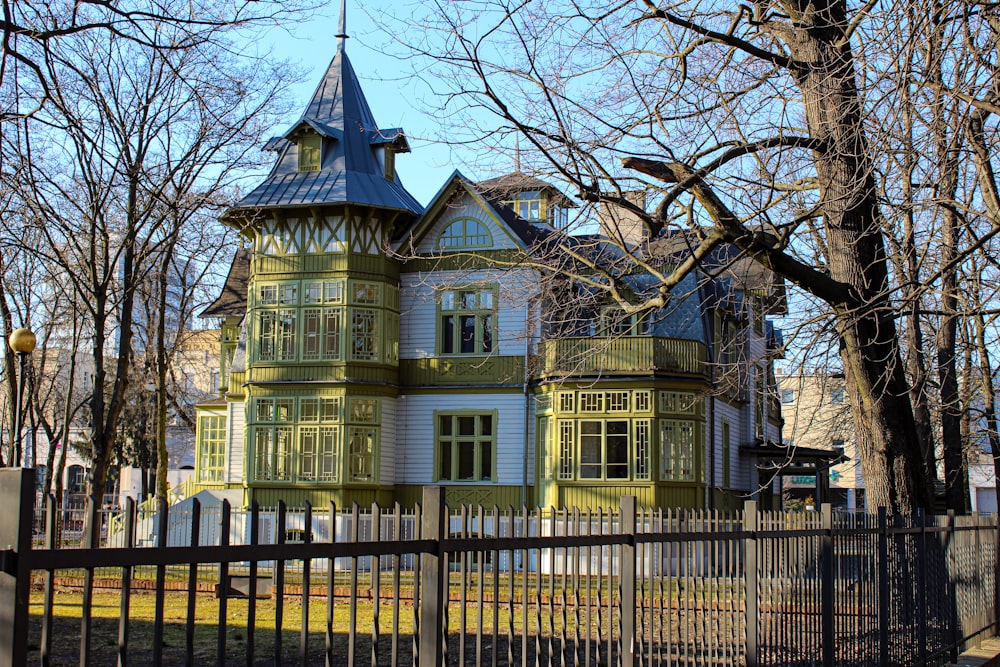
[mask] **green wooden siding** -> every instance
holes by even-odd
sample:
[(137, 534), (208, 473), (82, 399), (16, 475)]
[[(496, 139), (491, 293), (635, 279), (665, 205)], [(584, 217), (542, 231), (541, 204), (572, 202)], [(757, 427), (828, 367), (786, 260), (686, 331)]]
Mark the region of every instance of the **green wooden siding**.
[(443, 253), (439, 255), (423, 257), (407, 260), (403, 266), (403, 273), (427, 273), (439, 271), (458, 271), (478, 269), (489, 269), (496, 270), (498, 266), (507, 266), (516, 264), (524, 259), (524, 252), (520, 250), (484, 250), (471, 252)]
[(398, 280), (399, 272), (398, 262), (374, 255), (351, 253), (327, 254), (279, 255), (256, 255), (252, 263), (252, 273), (256, 278), (279, 279), (283, 277), (290, 279), (308, 277), (307, 274), (325, 274), (350, 272), (353, 277), (369, 277), (392, 280)]
[[(516, 486), (481, 484), (464, 484), (462, 485), (444, 485), (445, 490), (445, 500), (450, 506), (455, 507), (463, 504), (482, 505), (487, 508), (497, 505), (503, 509), (513, 506), (519, 509), (522, 505), (522, 486)], [(423, 485), (396, 485), (394, 494), (395, 500), (403, 507), (411, 508), (421, 501)], [(533, 487), (529, 486), (527, 490), (527, 505), (532, 506), (534, 502)]]
[(590, 508), (594, 509), (601, 507), (606, 509), (619, 507), (621, 496), (635, 495), (640, 507), (682, 508), (703, 508), (705, 487), (701, 484), (614, 484), (590, 485), (578, 484), (554, 484), (555, 492), (550, 495), (549, 504), (559, 508), (565, 507)]
[(243, 385), (246, 380), (246, 372), (232, 372), (229, 376), (229, 383), (227, 395), (227, 398), (232, 399), (237, 399), (242, 397), (246, 394)]
[(540, 377), (598, 374), (605, 376), (609, 374), (645, 374), (652, 375), (658, 372), (665, 372), (703, 377), (708, 375), (707, 347), (699, 341), (647, 336), (608, 337), (581, 337), (539, 342), (539, 356), (542, 362)]
[(326, 509), (331, 501), (335, 502), (338, 508), (348, 508), (355, 502), (364, 507), (370, 507), (375, 501), (384, 507), (392, 506), (393, 500), (393, 487), (345, 488), (271, 487), (253, 485), (248, 490), (249, 499), (256, 499), (261, 507), (276, 507), (279, 500), (283, 500), (289, 508), (302, 508), (308, 501), (315, 509)]
[(253, 364), (245, 381), (252, 384), (274, 382), (313, 382), (317, 381), (336, 382), (387, 383), (396, 384), (398, 376), (397, 369), (391, 366), (373, 364), (335, 362), (322, 365), (312, 364), (287, 364), (263, 366), (259, 364)]
[(400, 360), (399, 376), (402, 385), (413, 386), (499, 384), (522, 384), (524, 379), (524, 358), (520, 356), (491, 356), (487, 357), (466, 357), (407, 359)]

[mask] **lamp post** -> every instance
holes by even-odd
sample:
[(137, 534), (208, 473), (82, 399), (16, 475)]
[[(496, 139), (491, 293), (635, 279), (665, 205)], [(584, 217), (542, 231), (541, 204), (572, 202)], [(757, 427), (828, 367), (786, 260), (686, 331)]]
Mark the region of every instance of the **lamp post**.
[[(23, 408), (23, 391), (28, 359), (36, 346), (36, 336), (28, 328), (19, 328), (12, 332), (8, 340), (8, 344), (17, 357), (19, 366), (17, 380), (15, 410), (15, 452), (22, 452)], [(23, 451), (22, 467), (29, 468), (35, 467), (29, 451)]]

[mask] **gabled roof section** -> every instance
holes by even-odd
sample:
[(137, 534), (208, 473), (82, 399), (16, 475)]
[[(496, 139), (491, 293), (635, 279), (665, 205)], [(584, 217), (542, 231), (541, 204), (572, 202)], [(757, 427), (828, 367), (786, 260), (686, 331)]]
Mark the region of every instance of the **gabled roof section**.
[[(395, 152), (409, 152), (409, 146), (401, 128), (379, 129), (345, 49), (342, 18), (337, 51), (302, 115), (282, 136), (269, 139), (263, 149), (278, 152), (276, 164), (266, 179), (233, 207), (224, 217), (230, 217), (238, 210), (332, 204), (358, 204), (418, 214), (424, 209), (393, 173), (392, 180), (385, 178), (385, 166), (376, 153), (378, 148)], [(297, 139), (304, 133), (317, 133), (323, 140), (320, 170), (299, 172)]]
[(471, 196), (499, 222), (507, 227), (512, 237), (525, 248), (530, 248), (552, 236), (555, 232), (545, 226), (532, 224), (521, 218), (499, 198), (490, 193), (484, 193), (478, 185), (456, 169), (431, 201), (421, 217), (408, 228), (404, 230), (396, 240), (404, 244), (416, 246), (433, 224), (442, 210), (455, 200), (460, 193), (465, 192)]
[(221, 293), (217, 299), (199, 314), (200, 318), (239, 316), (245, 315), (247, 307), (247, 298), (250, 270), (251, 250), (247, 248), (240, 248), (235, 255)]
[(482, 181), (477, 184), (478, 189), (487, 196), (500, 201), (512, 200), (519, 193), (529, 191), (544, 191), (548, 192), (554, 204), (569, 208), (577, 208), (577, 204), (557, 188), (543, 180), (519, 171), (515, 171), (504, 175)]

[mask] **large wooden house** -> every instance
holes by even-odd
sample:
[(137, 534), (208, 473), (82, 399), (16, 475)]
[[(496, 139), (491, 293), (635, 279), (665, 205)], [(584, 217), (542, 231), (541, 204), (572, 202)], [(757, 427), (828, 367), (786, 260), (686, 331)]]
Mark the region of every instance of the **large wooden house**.
[[(771, 358), (779, 342), (765, 315), (784, 306), (779, 284), (747, 261), (718, 253), (713, 271), (694, 271), (679, 288), (670, 308), (630, 317), (544, 270), (575, 204), (551, 185), (518, 173), (478, 184), (455, 172), (425, 209), (405, 190), (395, 171), (396, 155), (410, 150), (401, 129), (378, 129), (340, 38), (334, 58), (298, 123), (265, 146), (277, 154), (272, 173), (222, 218), (244, 238), (221, 295), (202, 315), (222, 319), (220, 398), (198, 406), (196, 482), (199, 489), (235, 489), (266, 506), (361, 502), (414, 504), (425, 484), (445, 485), (449, 503), (598, 507), (616, 505), (621, 494), (637, 494), (643, 506), (734, 507), (767, 483), (757, 472), (755, 453), (766, 442), (780, 440), (780, 415), (774, 396)], [(668, 237), (643, 244), (644, 251), (675, 259), (686, 245)], [(573, 241), (603, 250), (600, 234)], [(650, 277), (636, 275), (637, 290)]]

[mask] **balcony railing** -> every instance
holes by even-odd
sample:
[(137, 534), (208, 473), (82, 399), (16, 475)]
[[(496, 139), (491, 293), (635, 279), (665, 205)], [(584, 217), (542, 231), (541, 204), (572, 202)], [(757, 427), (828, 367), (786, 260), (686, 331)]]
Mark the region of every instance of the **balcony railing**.
[(707, 347), (699, 341), (649, 336), (624, 336), (620, 337), (591, 337), (569, 338), (545, 341), (539, 344), (539, 354), (536, 360), (535, 373), (538, 377), (599, 374), (606, 375), (674, 373), (678, 374), (706, 376), (708, 372), (707, 363)]

